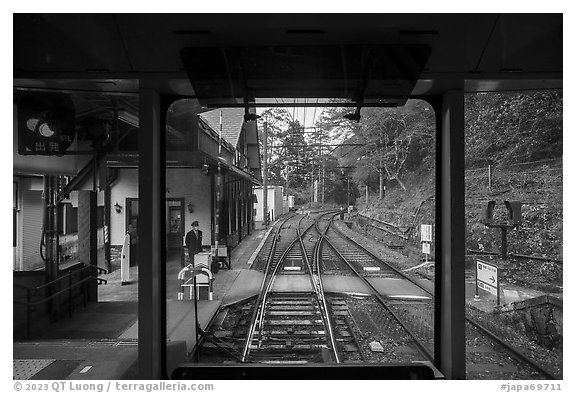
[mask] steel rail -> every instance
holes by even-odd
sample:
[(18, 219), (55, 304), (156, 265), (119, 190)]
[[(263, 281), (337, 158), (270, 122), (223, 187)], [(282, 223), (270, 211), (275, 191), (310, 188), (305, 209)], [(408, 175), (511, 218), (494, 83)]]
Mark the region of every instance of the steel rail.
[[(297, 237), (290, 243), (279, 259), (272, 273), (264, 291), (261, 306), (259, 313), (260, 318), (258, 320), (258, 324), (261, 334), (263, 327), (263, 323), (265, 303), (268, 295), (271, 289), (280, 266), (296, 243), (300, 237)], [(303, 220), (304, 216), (302, 216), (299, 220), (297, 225), (299, 226), (301, 221)]]
[[(260, 337), (262, 336), (263, 322), (265, 311), (265, 307), (266, 301), (280, 266), (294, 246), (298, 241), (302, 245), (304, 257), (307, 259), (306, 251), (302, 243), (302, 237), (313, 227), (312, 223), (304, 232), (300, 233), (300, 225), (305, 216), (302, 216), (297, 223), (297, 236), (286, 248), (280, 257), (273, 270), (270, 273), (270, 268), (274, 260), (277, 243), (280, 236), (281, 229), (288, 219), (292, 218), (296, 215), (293, 215), (288, 217), (282, 222), (274, 236), (274, 242), (269, 255), (265, 271), (265, 276), (261, 286), (254, 313), (251, 322), (247, 338), (242, 355), (242, 362), (246, 362), (249, 356), (251, 344), (257, 327), (260, 329)], [(308, 264), (309, 270), (311, 268)]]
[[(375, 287), (364, 277), (360, 274), (350, 261), (348, 261), (325, 235), (324, 240), (333, 250), (349, 267), (355, 275), (359, 278), (372, 290), (373, 294), (372, 294), (376, 299), (392, 316), (403, 329), (409, 334), (420, 350), (432, 363), (435, 360), (432, 352), (428, 348), (412, 331), (391, 308), (387, 305), (385, 300)], [(326, 229), (326, 234), (332, 223), (333, 217)], [(346, 236), (345, 239), (349, 239)]]
[[(298, 233), (298, 237), (304, 257), (304, 258), (309, 270), (311, 282), (320, 306), (322, 314), (322, 319), (324, 319), (326, 327), (326, 331), (333, 351), (335, 360), (337, 364), (341, 363), (338, 352), (329, 314), (319, 270), (317, 270), (316, 276), (314, 273), (313, 267), (308, 257), (302, 238), (304, 236)], [(318, 255), (319, 245), (323, 237), (320, 231), (321, 237), (314, 245), (313, 258), (318, 264)], [(305, 231), (309, 230), (313, 225), (317, 228), (318, 221), (325, 215), (330, 213), (325, 213), (320, 216), (321, 217), (315, 218), (314, 223)]]
[(429, 294), (432, 295), (428, 289), (419, 282), (414, 280), (407, 275), (403, 272), (398, 269), (387, 262), (379, 258), (370, 251), (361, 245), (356, 241), (347, 236), (335, 227), (332, 225), (332, 229), (343, 238), (349, 242), (355, 245), (371, 257), (376, 261), (382, 264), (402, 277), (407, 280), (411, 282)]
[[(503, 339), (499, 337), (482, 326), (478, 324), (478, 322), (466, 315), (466, 321), (467, 321), (484, 333), (490, 338), (495, 341), (503, 347), (514, 357), (524, 362), (549, 379), (560, 379), (559, 377), (552, 374), (533, 361), (533, 360), (527, 357), (518, 350), (512, 346)], [(371, 252), (354, 240), (344, 234), (339, 230), (333, 226), (333, 229), (345, 239), (353, 243), (377, 260), (389, 267), (408, 280), (422, 289), (434, 299), (434, 294), (426, 288), (422, 286), (419, 282), (406, 275), (392, 266), (378, 258)]]
[[(282, 227), (287, 221), (295, 216), (295, 213), (286, 217), (280, 224), (275, 234), (274, 235), (273, 242), (267, 261), (264, 275), (257, 300), (255, 306), (255, 311), (252, 317), (245, 345), (242, 354), (241, 362), (246, 362), (249, 354), (250, 348), (256, 325), (256, 320), (260, 311), (260, 306), (264, 304), (263, 299), (266, 282), (270, 267), (274, 258), (274, 256)], [(296, 240), (296, 238), (287, 248), (283, 255), (286, 254)]]
[[(316, 268), (318, 279), (319, 284), (323, 295), (325, 294), (323, 284), (321, 272), (322, 249), (322, 245), (328, 226), (323, 234), (322, 231), (321, 232), (318, 224), (323, 216), (331, 213), (326, 213), (316, 220), (315, 225), (317, 230), (320, 235), (320, 239), (318, 241), (315, 246), (315, 256)], [(327, 304), (325, 300), (325, 296), (323, 296), (324, 306), (326, 308), (327, 320), (328, 320), (331, 340), (335, 357), (337, 363), (341, 363), (338, 354), (338, 350), (335, 341), (328, 313), (328, 309)]]
[(546, 378), (555, 380), (560, 378), (547, 371), (519, 351), (512, 347), (502, 339), (495, 334), (490, 331), (486, 328), (482, 326), (476, 321), (466, 316), (466, 320), (475, 327), (490, 338), (505, 348), (510, 355), (520, 361), (527, 363), (537, 371), (546, 377)]

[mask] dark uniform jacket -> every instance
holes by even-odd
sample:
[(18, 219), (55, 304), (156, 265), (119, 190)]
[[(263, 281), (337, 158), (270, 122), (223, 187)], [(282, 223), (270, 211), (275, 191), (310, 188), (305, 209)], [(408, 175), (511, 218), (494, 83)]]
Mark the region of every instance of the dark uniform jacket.
[(197, 231), (197, 237), (195, 234), (193, 229), (186, 234), (185, 241), (186, 246), (189, 252), (190, 260), (192, 263), (194, 259), (194, 255), (202, 251), (202, 231), (200, 230)]

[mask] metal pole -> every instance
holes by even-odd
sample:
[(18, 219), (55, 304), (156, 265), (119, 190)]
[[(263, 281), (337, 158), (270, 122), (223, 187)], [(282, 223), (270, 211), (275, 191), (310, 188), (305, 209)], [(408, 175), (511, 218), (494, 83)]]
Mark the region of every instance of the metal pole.
[(285, 191), (285, 195), (288, 196), (289, 178), (290, 166), (287, 162), (286, 167), (286, 180)]
[(220, 236), (220, 218), (221, 190), (222, 186), (221, 165), (218, 161), (218, 168), (215, 177), (216, 204), (215, 209), (215, 223), (214, 227), (215, 235), (214, 233), (215, 239), (214, 243), (216, 248), (218, 248)]
[(268, 226), (268, 202), (267, 198), (268, 194), (267, 183), (267, 144), (268, 126), (267, 122), (264, 122), (264, 130), (263, 151), (264, 149), (263, 158), (263, 214), (263, 218), (266, 229)]
[(350, 180), (348, 176), (347, 181), (347, 210), (350, 205)]
[(497, 275), (497, 304), (499, 307), (500, 303), (500, 287), (499, 283), (498, 274)]
[(28, 339), (30, 338), (31, 322), (31, 301), (32, 297), (31, 293), (31, 289), (27, 289), (26, 292), (26, 303), (27, 301), (26, 308), (26, 338)]
[(478, 262), (476, 261), (474, 261), (475, 269), (475, 295), (474, 300), (479, 301), (478, 283), (478, 265), (477, 267)]
[(502, 259), (506, 260), (507, 258), (507, 227), (503, 226), (502, 225), (501, 230), (502, 254)]
[(57, 232), (56, 203), (56, 197), (57, 191), (56, 184), (57, 176), (47, 175), (44, 178), (43, 196), (44, 204), (44, 224), (45, 246), (46, 255), (45, 256), (45, 270), (48, 282), (55, 280), (58, 276), (57, 245), (57, 241), (56, 236)]
[(194, 302), (195, 324), (195, 335), (196, 343), (195, 341), (196, 351), (196, 362), (200, 364), (200, 358), (199, 333), (198, 309), (197, 304), (198, 290), (196, 278), (196, 273), (194, 272), (193, 282), (194, 292)]
[(97, 185), (98, 165), (98, 153), (95, 149), (94, 154), (92, 160), (93, 165), (92, 166), (92, 191), (96, 192), (97, 190)]
[(324, 204), (325, 200), (325, 164), (323, 160), (322, 167), (322, 204)]
[(366, 185), (365, 191), (366, 197), (366, 206), (368, 206), (369, 200), (369, 189), (367, 183)]
[(220, 236), (220, 219), (221, 189), (222, 185), (221, 166), (220, 162), (222, 145), (221, 141), (222, 129), (222, 111), (220, 111), (219, 120), (219, 129), (218, 140), (219, 144), (218, 149), (218, 159), (216, 179), (216, 195), (215, 218), (215, 239), (214, 244), (217, 250), (219, 244)]
[(310, 208), (312, 207), (313, 195), (313, 180), (314, 182), (313, 175), (313, 164), (311, 163), (310, 181), (310, 188), (311, 192), (310, 201)]
[(218, 156), (220, 159), (221, 155), (222, 145), (221, 139), (222, 141), (222, 111), (220, 111), (219, 120), (219, 133), (218, 135), (219, 139), (219, 143)]

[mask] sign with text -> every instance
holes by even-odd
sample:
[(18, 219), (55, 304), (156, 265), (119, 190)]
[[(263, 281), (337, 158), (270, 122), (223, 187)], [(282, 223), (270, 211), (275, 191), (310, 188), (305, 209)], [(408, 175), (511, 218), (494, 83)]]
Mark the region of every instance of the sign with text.
[(431, 248), (430, 243), (425, 243), (427, 242), (423, 243), (422, 244), (422, 253), (427, 254), (429, 255), (431, 252)]
[(480, 260), (476, 260), (476, 284), (477, 288), (482, 289), (492, 294), (496, 295), (498, 299), (497, 303), (499, 304), (499, 297), (498, 274), (498, 268), (485, 262)]
[(477, 259), (477, 274), (478, 280), (495, 287), (498, 285), (498, 270), (496, 266), (491, 265)]
[(497, 288), (486, 284), (481, 281), (478, 281), (478, 288), (481, 289), (482, 289), (492, 294), (497, 296)]
[(428, 224), (421, 224), (421, 242), (432, 242), (432, 225)]

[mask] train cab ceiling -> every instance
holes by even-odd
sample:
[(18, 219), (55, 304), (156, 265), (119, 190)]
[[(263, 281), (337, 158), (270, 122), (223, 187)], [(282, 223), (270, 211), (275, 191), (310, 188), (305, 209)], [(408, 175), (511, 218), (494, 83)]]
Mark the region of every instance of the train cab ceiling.
[(466, 91), (489, 91), (562, 86), (562, 14), (556, 14), (179, 14), (14, 14), (14, 85), (23, 88), (85, 90), (116, 94), (137, 93), (141, 81), (165, 94), (200, 98), (200, 105), (215, 106), (232, 102), (243, 103), (262, 97), (321, 97), (371, 101), (388, 97), (431, 95), (461, 84), (464, 79)]
[[(472, 92), (562, 87), (562, 14), (188, 14), (14, 14), (13, 44), (14, 100), (30, 92), (62, 92), (70, 94), (76, 108), (77, 127), (91, 119), (117, 119), (120, 150), (135, 150), (138, 124), (138, 95), (141, 87), (152, 88), (175, 99), (186, 98), (187, 112), (202, 113), (218, 107), (238, 107), (273, 106), (276, 98), (302, 98), (339, 99), (348, 106), (373, 106), (400, 106), (410, 97), (423, 97), (440, 93), (454, 88)], [(183, 131), (167, 127), (168, 138), (180, 138)], [(22, 159), (19, 168), (29, 171), (29, 160)], [(74, 172), (78, 165), (61, 165)]]
[[(87, 118), (116, 119), (121, 133), (118, 137), (120, 150), (133, 150), (137, 140), (139, 90), (145, 86), (175, 99), (186, 98), (187, 112), (202, 113), (218, 107), (237, 106), (253, 112), (253, 106), (273, 106), (276, 98), (300, 98), (339, 99), (348, 106), (372, 106), (400, 106), (410, 97), (424, 97), (463, 87), (465, 92), (514, 90), (562, 87), (562, 14), (198, 14), (13, 14), (13, 84), (15, 102), (23, 94), (31, 92), (62, 92), (70, 94), (76, 107), (77, 127)], [(23, 157), (16, 166), (22, 170), (42, 170), (45, 160), (33, 160), (37, 168), (30, 168), (31, 162)], [(69, 165), (68, 160), (55, 168), (75, 172), (79, 164)], [(168, 137), (181, 138), (182, 130), (167, 127)]]

